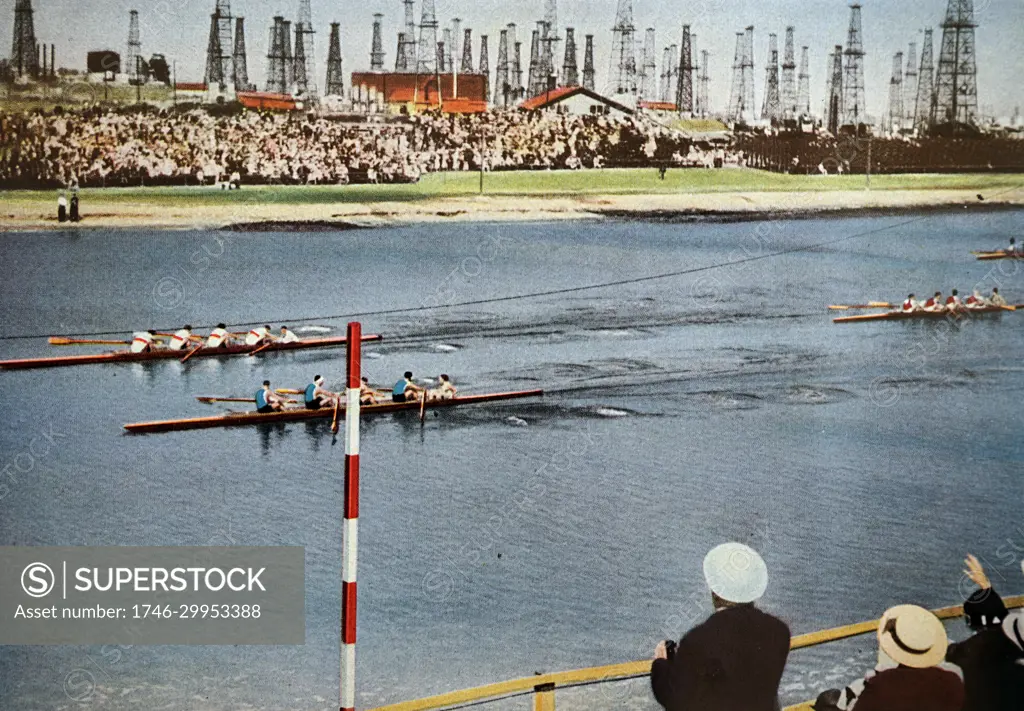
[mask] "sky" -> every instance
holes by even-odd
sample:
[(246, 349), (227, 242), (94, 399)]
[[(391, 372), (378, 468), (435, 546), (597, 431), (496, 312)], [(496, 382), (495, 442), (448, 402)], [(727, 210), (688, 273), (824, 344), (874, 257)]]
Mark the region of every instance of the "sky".
[[(680, 41), (682, 24), (690, 24), (699, 49), (709, 49), (710, 102), (714, 110), (723, 110), (728, 99), (736, 32), (751, 24), (755, 26), (756, 106), (762, 104), (769, 33), (778, 33), (781, 53), (786, 25), (795, 25), (798, 63), (801, 45), (809, 45), (812, 109), (819, 112), (824, 98), (828, 51), (834, 44), (844, 44), (850, 15), (847, 0), (633, 0), (634, 22), (640, 38), (647, 27), (656, 28), (659, 71), (663, 47)], [(57, 46), (58, 66), (84, 69), (86, 51), (109, 48), (126, 55), (129, 9), (139, 10), (143, 54), (161, 53), (177, 63), (178, 81), (202, 81), (209, 24), (216, 0), (33, 0), (37, 40)], [(975, 0), (979, 101), (982, 111), (1008, 117), (1024, 100), (1024, 2), (1019, 0)], [(947, 0), (861, 0), (865, 51), (865, 78), (869, 114), (880, 116), (886, 107), (893, 54), (917, 40), (919, 53), (924, 27), (935, 28), (935, 57), (937, 62)], [(312, 0), (317, 85), (324, 87), (329, 23), (341, 22), (344, 73), (368, 69), (373, 13), (384, 14), (385, 64), (392, 69), (403, 10), (401, 0)], [(528, 59), (529, 33), (544, 13), (544, 0), (434, 0), (442, 28), (456, 16), (474, 30), (474, 63), (478, 62), (479, 34), (489, 34), (491, 71), (495, 69), (499, 30), (515, 21)], [(580, 68), (583, 61), (583, 35), (594, 33), (598, 91), (606, 84), (617, 0), (559, 0), (558, 25), (576, 27)], [(264, 89), (270, 24), (276, 14), (295, 20), (300, 0), (232, 0), (232, 14), (246, 16), (249, 79)], [(15, 0), (0, 0), (0, 56), (9, 56), (13, 30)], [(421, 2), (415, 2), (418, 22)]]

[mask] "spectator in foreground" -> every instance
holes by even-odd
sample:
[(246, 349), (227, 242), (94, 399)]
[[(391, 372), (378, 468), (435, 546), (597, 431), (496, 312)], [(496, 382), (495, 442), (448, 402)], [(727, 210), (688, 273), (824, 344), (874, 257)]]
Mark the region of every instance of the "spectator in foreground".
[(948, 646), (948, 640), (942, 622), (928, 610), (914, 605), (899, 605), (886, 611), (878, 626), (879, 664), (862, 679), (851, 684), (841, 691), (831, 690), (822, 693), (813, 706), (816, 711), (852, 710), (861, 711), (961, 711), (965, 697), (963, 680), (955, 668), (941, 668)]
[(765, 592), (768, 580), (767, 567), (759, 554), (747, 546), (734, 542), (720, 545), (706, 555), (703, 566), (715, 611), (706, 621), (689, 631), (677, 644), (664, 641), (657, 645), (651, 671), (651, 683), (655, 698), (668, 711), (773, 711), (778, 708), (778, 687), (790, 649), (790, 630), (784, 622), (757, 609), (754, 604)]

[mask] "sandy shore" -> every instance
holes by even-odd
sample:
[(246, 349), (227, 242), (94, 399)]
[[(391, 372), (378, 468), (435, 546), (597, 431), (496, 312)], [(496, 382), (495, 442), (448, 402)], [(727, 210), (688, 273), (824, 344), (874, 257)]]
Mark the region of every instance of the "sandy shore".
[(401, 202), (298, 204), (172, 204), (105, 200), (101, 192), (90, 192), (82, 198), (83, 221), (77, 225), (61, 224), (36, 200), (7, 199), (0, 207), (0, 229), (11, 231), (80, 228), (219, 229), (228, 228), (244, 230), (366, 228), (442, 222), (489, 222), (622, 219), (699, 219), (746, 220), (779, 217), (817, 216), (865, 211), (891, 213), (931, 209), (944, 210), (1024, 206), (1024, 191), (1013, 191), (982, 202), (972, 190), (861, 190), (857, 191), (680, 193), (676, 194), (542, 197), (476, 196)]

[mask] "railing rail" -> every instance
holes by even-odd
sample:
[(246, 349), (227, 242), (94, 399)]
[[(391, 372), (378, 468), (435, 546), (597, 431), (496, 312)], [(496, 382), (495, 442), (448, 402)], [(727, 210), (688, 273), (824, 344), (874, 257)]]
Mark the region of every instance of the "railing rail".
[[(466, 704), (500, 700), (501, 698), (529, 693), (534, 697), (534, 711), (555, 711), (555, 690), (582, 685), (620, 681), (649, 676), (652, 661), (648, 660), (637, 661), (544, 674), (501, 682), (378, 707), (368, 711), (433, 711)], [(791, 650), (803, 649), (874, 632), (877, 628), (879, 620), (872, 620), (794, 636), (791, 642)], [(933, 610), (934, 614), (942, 620), (963, 616), (962, 604)], [(1003, 599), (1008, 609), (1024, 608), (1024, 594)], [(812, 702), (807, 702), (788, 707), (784, 711), (808, 711)]]

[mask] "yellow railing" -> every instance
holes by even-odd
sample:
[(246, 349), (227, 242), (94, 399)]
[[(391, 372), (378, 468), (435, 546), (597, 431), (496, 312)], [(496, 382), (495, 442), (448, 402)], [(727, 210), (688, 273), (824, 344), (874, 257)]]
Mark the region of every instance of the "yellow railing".
[[(650, 675), (651, 660), (631, 662), (539, 675), (446, 693), (430, 697), (378, 707), (369, 711), (431, 711), (466, 704), (498, 699), (511, 695), (532, 693), (534, 711), (555, 711), (555, 690), (579, 685), (627, 680)], [(792, 651), (874, 632), (879, 624), (877, 619), (816, 632), (793, 636), (791, 644)], [(963, 616), (963, 607), (959, 605), (938, 609), (933, 611), (941, 620)], [(1024, 595), (1003, 599), (1009, 609), (1024, 607)], [(784, 711), (807, 711), (811, 706), (811, 701), (788, 707)]]

